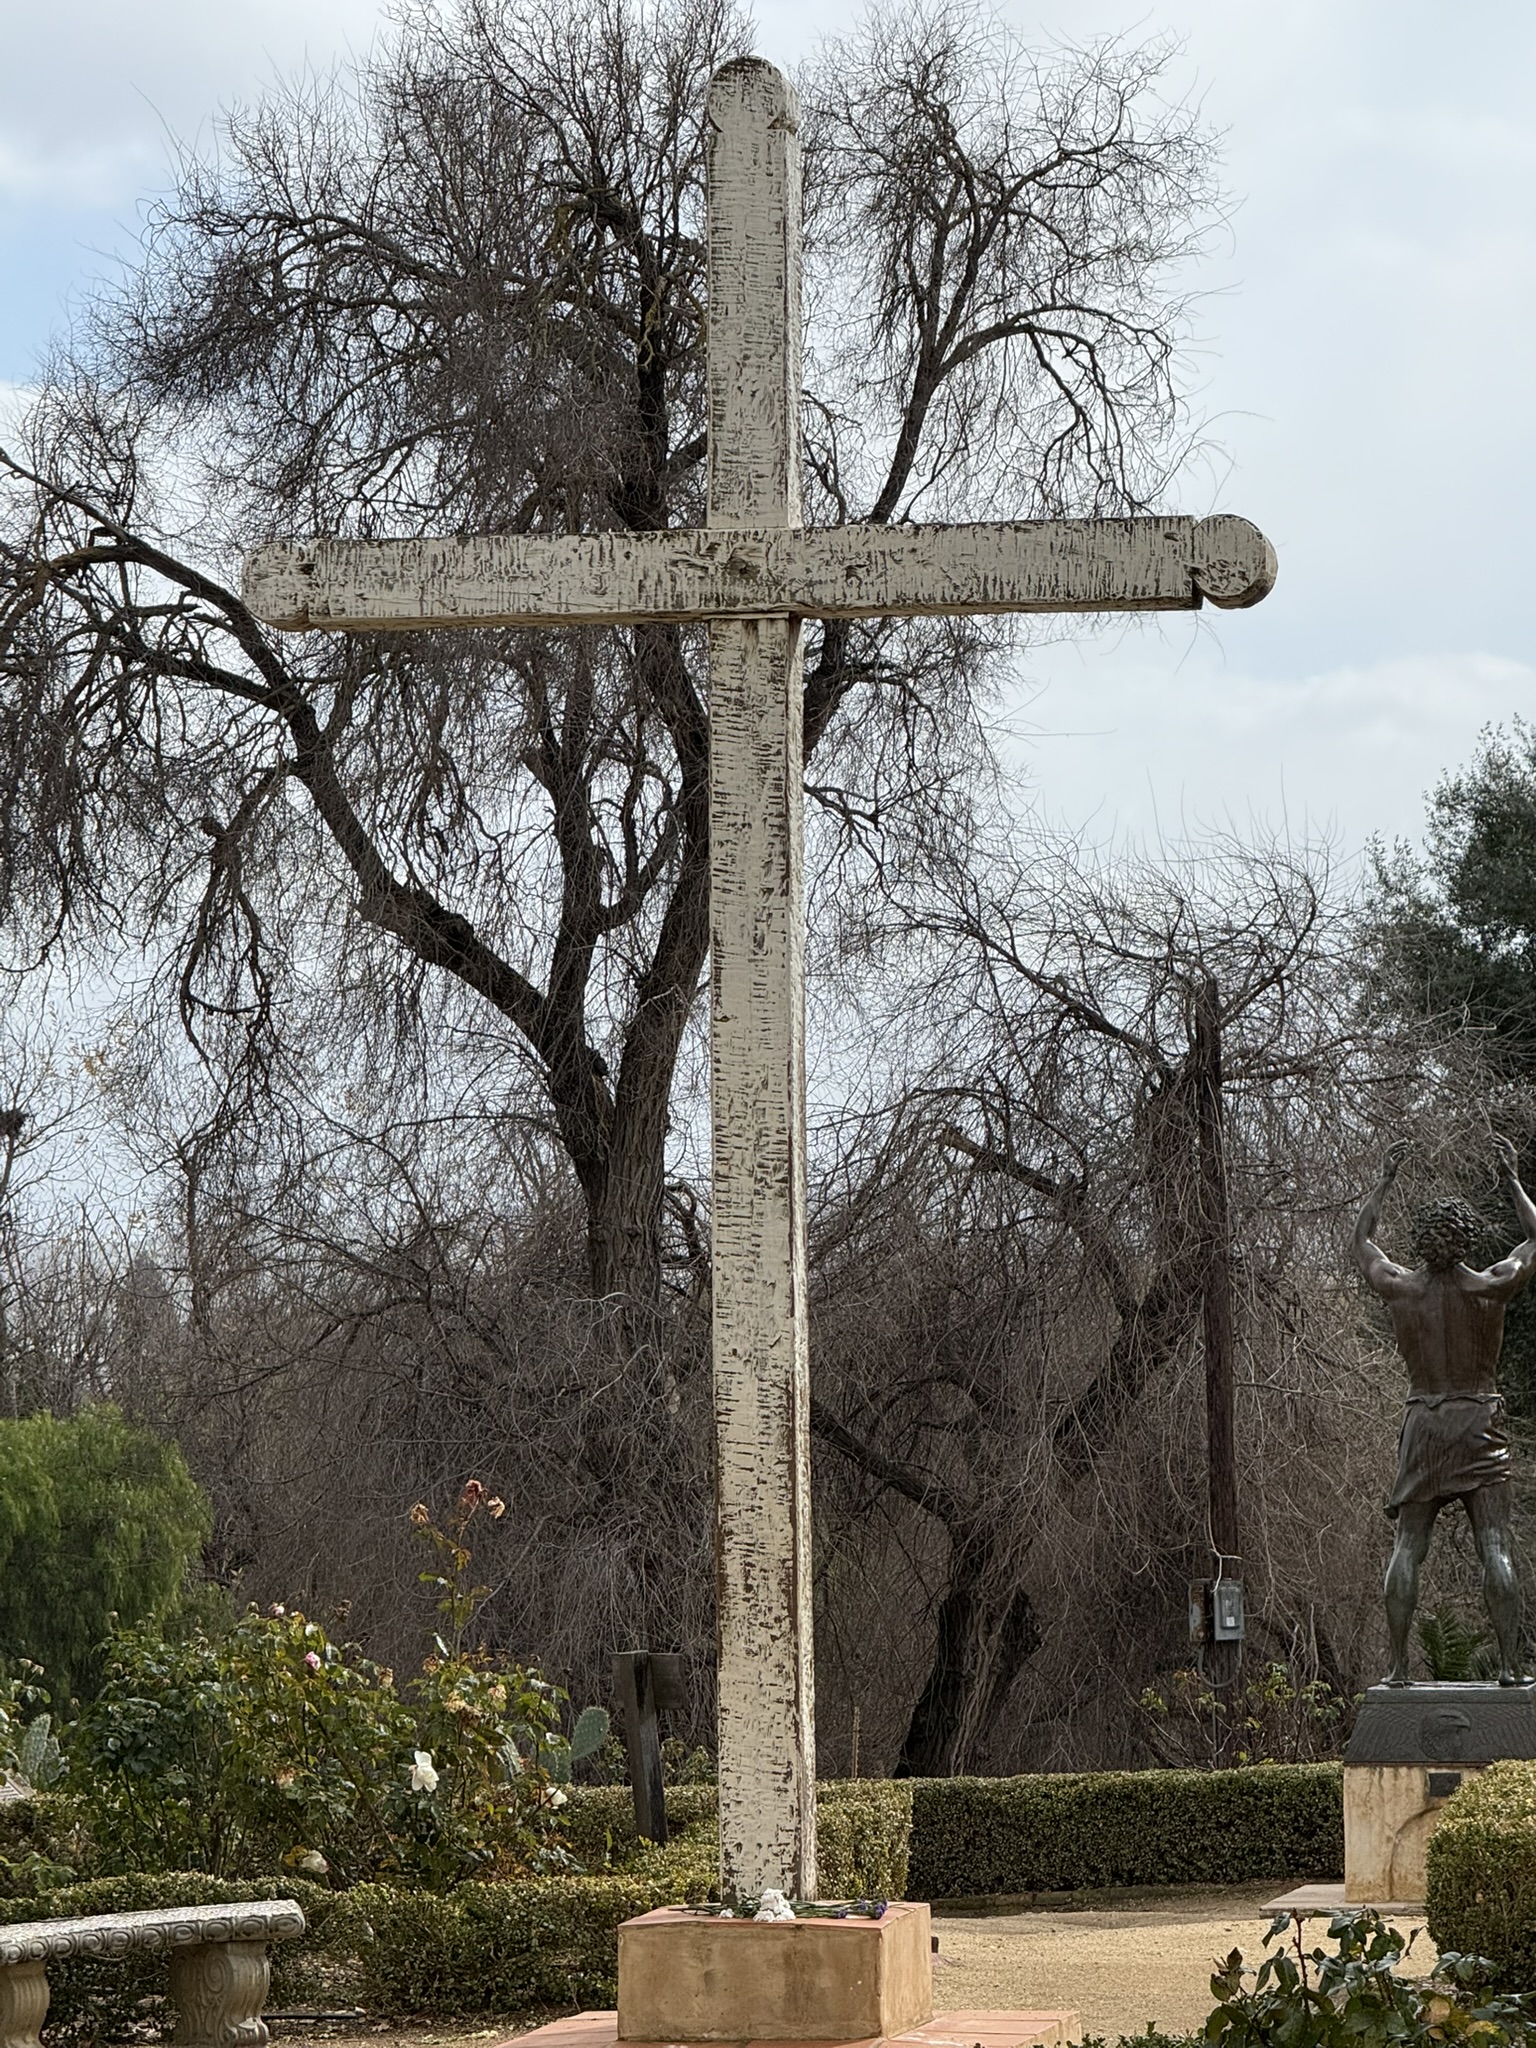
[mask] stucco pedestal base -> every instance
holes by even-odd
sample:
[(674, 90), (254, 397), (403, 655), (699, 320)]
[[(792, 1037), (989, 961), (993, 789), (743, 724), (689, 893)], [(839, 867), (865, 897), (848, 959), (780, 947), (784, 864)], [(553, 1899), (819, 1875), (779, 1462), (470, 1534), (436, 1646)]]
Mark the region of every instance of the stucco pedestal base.
[(1391, 1901), (1421, 1906), (1426, 1895), (1426, 1859), (1429, 1836), (1446, 1802), (1463, 1780), (1482, 1766), (1462, 1764), (1454, 1768), (1385, 1764), (1346, 1765), (1344, 1770), (1345, 1900), (1349, 1905)]
[(662, 1908), (622, 1924), (618, 1938), (618, 2039), (625, 2042), (700, 2043), (755, 2041), (848, 2041), (897, 2036), (933, 2016), (930, 1913), (926, 1903), (894, 1903), (879, 1917), (761, 1922), (721, 1918), (677, 1908)]

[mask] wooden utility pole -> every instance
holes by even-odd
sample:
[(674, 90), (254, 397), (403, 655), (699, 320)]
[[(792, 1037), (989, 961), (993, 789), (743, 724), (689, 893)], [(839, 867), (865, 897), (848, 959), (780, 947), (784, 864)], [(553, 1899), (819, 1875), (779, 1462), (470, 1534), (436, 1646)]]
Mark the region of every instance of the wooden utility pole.
[[(1230, 1247), (1230, 1203), (1226, 1161), (1220, 995), (1216, 977), (1206, 974), (1196, 992), (1193, 1045), (1197, 1112), (1198, 1208), (1202, 1238), (1202, 1310), (1208, 1466), (1208, 1527), (1213, 1582), (1240, 1577), (1240, 1558), (1235, 1413), (1235, 1346)], [(1241, 1640), (1216, 1640), (1208, 1646), (1207, 1673), (1218, 1685), (1234, 1681), (1241, 1666)]]

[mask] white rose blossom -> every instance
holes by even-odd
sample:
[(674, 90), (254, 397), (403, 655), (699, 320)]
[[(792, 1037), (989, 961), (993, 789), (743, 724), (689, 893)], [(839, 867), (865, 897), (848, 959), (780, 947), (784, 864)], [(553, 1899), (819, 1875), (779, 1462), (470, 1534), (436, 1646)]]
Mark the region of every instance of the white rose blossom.
[(435, 1792), (439, 1782), (439, 1775), (434, 1767), (431, 1752), (416, 1750), (414, 1754), (414, 1763), (410, 1773), (410, 1784), (413, 1791)]

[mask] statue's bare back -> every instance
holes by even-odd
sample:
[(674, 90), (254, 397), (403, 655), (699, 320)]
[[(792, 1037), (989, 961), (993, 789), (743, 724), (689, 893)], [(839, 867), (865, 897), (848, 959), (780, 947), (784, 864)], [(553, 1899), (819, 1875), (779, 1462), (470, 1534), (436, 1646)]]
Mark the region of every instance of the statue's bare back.
[(1408, 1369), (1410, 1394), (1493, 1394), (1505, 1320), (1505, 1306), (1513, 1289), (1505, 1291), (1505, 1269), (1514, 1262), (1503, 1261), (1483, 1272), (1459, 1264), (1446, 1274), (1393, 1267), (1391, 1276), (1372, 1281), (1387, 1303), (1398, 1349)]
[(1409, 1388), (1399, 1446), (1397, 1481), (1386, 1508), (1398, 1526), (1385, 1589), (1392, 1662), (1389, 1683), (1408, 1684), (1408, 1637), (1422, 1566), (1437, 1513), (1454, 1499), (1465, 1505), (1484, 1566), (1484, 1593), (1499, 1645), (1502, 1683), (1518, 1684), (1521, 1600), (1509, 1535), (1508, 1486), (1510, 1451), (1496, 1375), (1507, 1305), (1536, 1271), (1536, 1208), (1519, 1181), (1514, 1146), (1496, 1137), (1501, 1182), (1526, 1235), (1510, 1255), (1481, 1271), (1465, 1263), (1481, 1232), (1480, 1218), (1464, 1203), (1453, 1199), (1432, 1204), (1415, 1219), (1415, 1245), (1424, 1263), (1410, 1269), (1391, 1261), (1374, 1240), (1382, 1207), (1409, 1147), (1393, 1146), (1380, 1181), (1359, 1212), (1354, 1238), (1355, 1259), (1366, 1281), (1388, 1306), (1398, 1350), (1408, 1368)]

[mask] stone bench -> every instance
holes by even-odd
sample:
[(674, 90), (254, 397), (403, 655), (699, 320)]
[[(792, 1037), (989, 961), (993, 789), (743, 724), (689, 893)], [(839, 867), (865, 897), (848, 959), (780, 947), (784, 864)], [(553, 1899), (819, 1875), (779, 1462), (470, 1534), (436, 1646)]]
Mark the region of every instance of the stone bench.
[(39, 2048), (39, 2032), (49, 2004), (48, 1963), (69, 1958), (112, 1960), (142, 1949), (170, 1951), (169, 1988), (176, 2015), (176, 2048), (263, 2048), (269, 2034), (262, 2018), (271, 1976), (266, 1945), (304, 1933), (304, 1913), (293, 1900), (156, 1909), (0, 1926), (0, 2048)]

